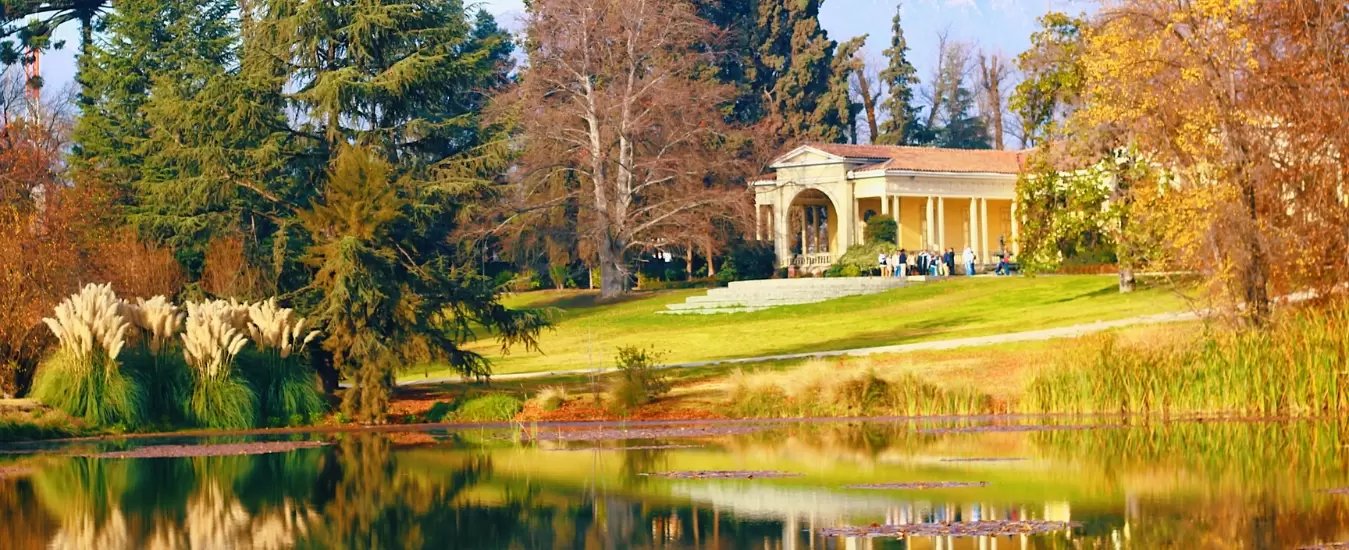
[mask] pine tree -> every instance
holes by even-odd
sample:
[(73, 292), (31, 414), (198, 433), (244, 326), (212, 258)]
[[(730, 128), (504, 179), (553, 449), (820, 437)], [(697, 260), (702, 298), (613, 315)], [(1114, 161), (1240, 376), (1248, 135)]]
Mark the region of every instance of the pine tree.
[(173, 61), (167, 58), (167, 24), (173, 2), (166, 0), (126, 0), (104, 18), (104, 39), (86, 44), (79, 60), (79, 80), (81, 85), (80, 114), (73, 132), (75, 142), (71, 162), (75, 180), (83, 182), (99, 182), (118, 188), (124, 197), (130, 195), (129, 187), (140, 179), (140, 168), (144, 162), (144, 144), (149, 132), (143, 108), (148, 99), (153, 76), (160, 71), (170, 69)]
[(883, 51), (890, 63), (880, 76), (887, 85), (890, 94), (881, 105), (891, 116), (881, 124), (881, 135), (876, 139), (876, 143), (887, 144), (916, 144), (920, 125), (918, 114), (919, 109), (914, 105), (915, 94), (914, 88), (918, 83), (917, 71), (908, 58), (908, 48), (901, 20), (903, 6), (901, 2), (896, 9), (896, 14), (893, 20), (891, 47)]
[[(252, 69), (258, 82), (283, 74), (288, 103), (301, 111), (289, 131), (311, 144), (290, 162), (296, 179), (321, 191), (313, 206), (298, 205), (310, 243), (309, 259), (320, 271), (303, 293), (320, 321), (334, 332), (322, 345), (355, 386), (344, 398), (343, 408), (351, 417), (378, 422), (384, 419), (395, 367), (441, 360), (468, 376), (490, 373), (484, 358), (460, 348), (478, 326), (496, 332), (504, 344), (531, 344), (544, 321), (533, 312), (509, 310), (499, 305), (496, 287), (464, 258), (452, 237), (459, 216), (478, 191), (466, 179), (446, 177), (448, 166), (489, 141), (477, 117), (486, 96), (506, 82), (511, 54), (508, 38), (488, 15), (471, 22), (461, 2), (440, 0), (339, 0), (320, 4), (303, 0), (268, 0), (250, 32), (258, 52), (288, 52), (274, 65), (261, 60)], [(387, 187), (387, 194), (367, 195)]]
[(180, 260), (193, 272), (200, 270), (208, 244), (218, 238), (242, 235), (252, 255), (257, 256), (285, 216), (291, 215), (286, 198), (295, 201), (295, 180), (287, 177), (286, 162), (292, 141), (279, 131), (286, 124), (284, 110), (275, 86), (257, 85), (240, 72), (241, 24), (233, 15), (234, 1), (212, 0), (179, 5), (169, 10), (164, 29), (166, 63), (153, 72), (148, 98), (140, 110), (149, 129), (144, 139), (142, 162), (131, 219), (145, 235), (174, 247)]
[(945, 124), (939, 129), (935, 130), (937, 146), (956, 149), (991, 149), (990, 137), (986, 123), (983, 118), (974, 113), (975, 95), (965, 86), (956, 86), (943, 105), (943, 117)]

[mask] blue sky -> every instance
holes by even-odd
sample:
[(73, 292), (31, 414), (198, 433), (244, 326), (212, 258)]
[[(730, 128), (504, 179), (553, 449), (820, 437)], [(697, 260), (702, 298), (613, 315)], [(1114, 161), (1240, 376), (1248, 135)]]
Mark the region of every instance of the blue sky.
[[(952, 39), (973, 42), (990, 51), (999, 51), (1013, 58), (1029, 45), (1029, 37), (1036, 27), (1036, 18), (1050, 9), (1075, 13), (1086, 9), (1082, 0), (906, 0), (904, 4), (904, 25), (913, 60), (924, 82), (929, 78), (936, 54), (936, 33), (947, 28)], [(898, 4), (896, 0), (825, 0), (820, 17), (822, 24), (832, 38), (841, 42), (862, 34), (868, 34), (867, 55), (878, 61), (889, 42), (891, 20)], [(68, 41), (65, 51), (49, 53), (43, 60), (44, 75), (50, 90), (58, 90), (74, 79), (74, 51), (77, 45), (76, 28), (69, 27), (58, 30), (58, 37)], [(522, 0), (484, 0), (479, 5), (496, 14), (506, 28), (518, 29), (523, 7)]]

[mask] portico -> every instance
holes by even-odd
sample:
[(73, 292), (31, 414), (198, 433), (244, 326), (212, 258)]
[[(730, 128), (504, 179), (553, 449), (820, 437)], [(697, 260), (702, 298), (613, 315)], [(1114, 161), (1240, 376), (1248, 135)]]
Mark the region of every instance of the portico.
[(990, 264), (1002, 253), (1018, 254), (1019, 223), (1015, 214), (1015, 188), (1021, 160), (1017, 152), (957, 150), (915, 147), (815, 144), (803, 145), (782, 156), (771, 165), (773, 173), (752, 179), (756, 200), (756, 239), (773, 241), (780, 267), (794, 265), (808, 272), (823, 271), (852, 246), (863, 241), (864, 224), (874, 216), (887, 216), (898, 224), (899, 247), (913, 251), (973, 248), (981, 264)]

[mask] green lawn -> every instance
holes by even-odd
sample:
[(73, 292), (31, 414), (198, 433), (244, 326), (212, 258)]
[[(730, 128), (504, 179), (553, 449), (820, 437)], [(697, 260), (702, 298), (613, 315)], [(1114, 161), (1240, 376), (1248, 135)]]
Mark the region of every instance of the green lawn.
[[(497, 374), (583, 369), (612, 365), (614, 352), (620, 346), (652, 347), (668, 353), (665, 360), (672, 363), (870, 347), (1026, 331), (1181, 310), (1184, 302), (1170, 289), (1142, 287), (1135, 294), (1119, 295), (1114, 277), (1094, 276), (1055, 276), (1034, 278), (974, 278), (917, 285), (880, 294), (739, 314), (673, 316), (654, 313), (701, 291), (677, 291), (639, 294), (615, 304), (597, 304), (594, 293), (578, 291), (541, 291), (512, 296), (506, 300), (511, 307), (552, 308), (556, 315), (554, 328), (540, 336), (541, 353), (516, 351), (504, 356), (495, 340), (485, 339), (468, 347), (491, 357)], [(406, 373), (405, 380), (428, 376), (427, 370)], [(453, 374), (433, 366), (428, 375), (433, 377)]]

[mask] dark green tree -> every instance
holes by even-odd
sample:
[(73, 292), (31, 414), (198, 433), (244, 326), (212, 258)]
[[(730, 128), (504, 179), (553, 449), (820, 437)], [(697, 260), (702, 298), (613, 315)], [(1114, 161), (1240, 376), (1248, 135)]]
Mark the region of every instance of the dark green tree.
[(251, 76), (261, 82), (278, 73), (284, 79), (287, 104), (301, 114), (290, 118), (289, 132), (310, 144), (291, 160), (298, 186), (318, 189), (314, 205), (297, 204), (316, 277), (295, 293), (312, 307), (328, 334), (323, 345), (354, 387), (344, 395), (343, 408), (352, 418), (382, 422), (397, 367), (442, 360), (466, 375), (484, 376), (491, 371), (482, 356), (460, 349), (459, 344), (474, 337), (474, 326), (498, 333), (504, 345), (531, 345), (544, 320), (533, 312), (508, 310), (497, 302), (497, 288), (478, 271), (471, 251), (459, 249), (454, 233), (482, 184), (457, 169), (466, 155), (479, 154), (490, 141), (478, 117), (486, 98), (509, 79), (510, 41), (489, 16), (478, 14), (473, 22), (459, 1), (346, 0), (318, 4), (301, 0), (268, 0), (248, 33), (259, 52), (287, 52), (274, 64), (258, 61)]
[(880, 78), (888, 86), (888, 94), (881, 106), (890, 116), (880, 126), (881, 135), (874, 141), (880, 144), (916, 144), (920, 129), (919, 108), (914, 105), (915, 95), (914, 88), (919, 82), (916, 69), (908, 58), (909, 49), (901, 21), (903, 5), (901, 2), (896, 8), (896, 13), (893, 20), (891, 46), (884, 51), (889, 64), (880, 74)]
[(991, 149), (990, 137), (985, 120), (974, 112), (975, 99), (973, 93), (963, 85), (951, 89), (951, 94), (942, 105), (944, 125), (935, 131), (936, 146), (957, 149)]
[(818, 109), (824, 112), (817, 114), (816, 119), (823, 121), (829, 127), (841, 127), (844, 132), (841, 139), (832, 135), (824, 137), (824, 141), (845, 141), (849, 143), (858, 143), (857, 120), (863, 108), (861, 103), (853, 100), (851, 89), (854, 74), (862, 68), (857, 54), (865, 44), (867, 36), (863, 34), (837, 46), (831, 69), (829, 91), (821, 100)]
[(728, 122), (740, 125), (752, 125), (761, 120), (765, 112), (762, 92), (755, 85), (753, 76), (757, 74), (756, 37), (756, 23), (760, 0), (695, 0), (693, 3), (700, 17), (722, 31), (719, 42), (708, 46), (716, 55), (717, 78), (723, 83), (734, 87), (736, 92), (733, 102), (726, 107)]
[[(782, 139), (834, 142), (847, 141), (847, 112), (839, 109), (837, 103), (828, 101), (833, 82), (832, 73), (837, 43), (829, 38), (819, 22), (818, 16), (821, 0), (804, 0), (797, 2), (784, 2), (782, 7), (768, 8), (761, 4), (761, 10), (770, 13), (780, 10), (785, 12), (786, 22), (791, 28), (787, 56), (773, 55), (772, 60), (777, 78), (769, 92), (771, 98), (770, 113)], [(774, 41), (764, 44), (762, 48), (776, 44), (778, 38), (774, 35)], [(783, 18), (775, 15), (772, 20), (775, 25)]]
[(121, 188), (125, 193), (141, 179), (150, 127), (144, 113), (155, 77), (177, 74), (184, 63), (213, 64), (220, 68), (229, 60), (232, 50), (228, 41), (231, 34), (227, 2), (207, 0), (177, 2), (165, 0), (126, 0), (103, 20), (104, 30), (99, 39), (86, 46), (79, 60), (80, 102), (81, 114), (74, 130), (75, 145), (71, 160), (76, 180), (102, 183)]

